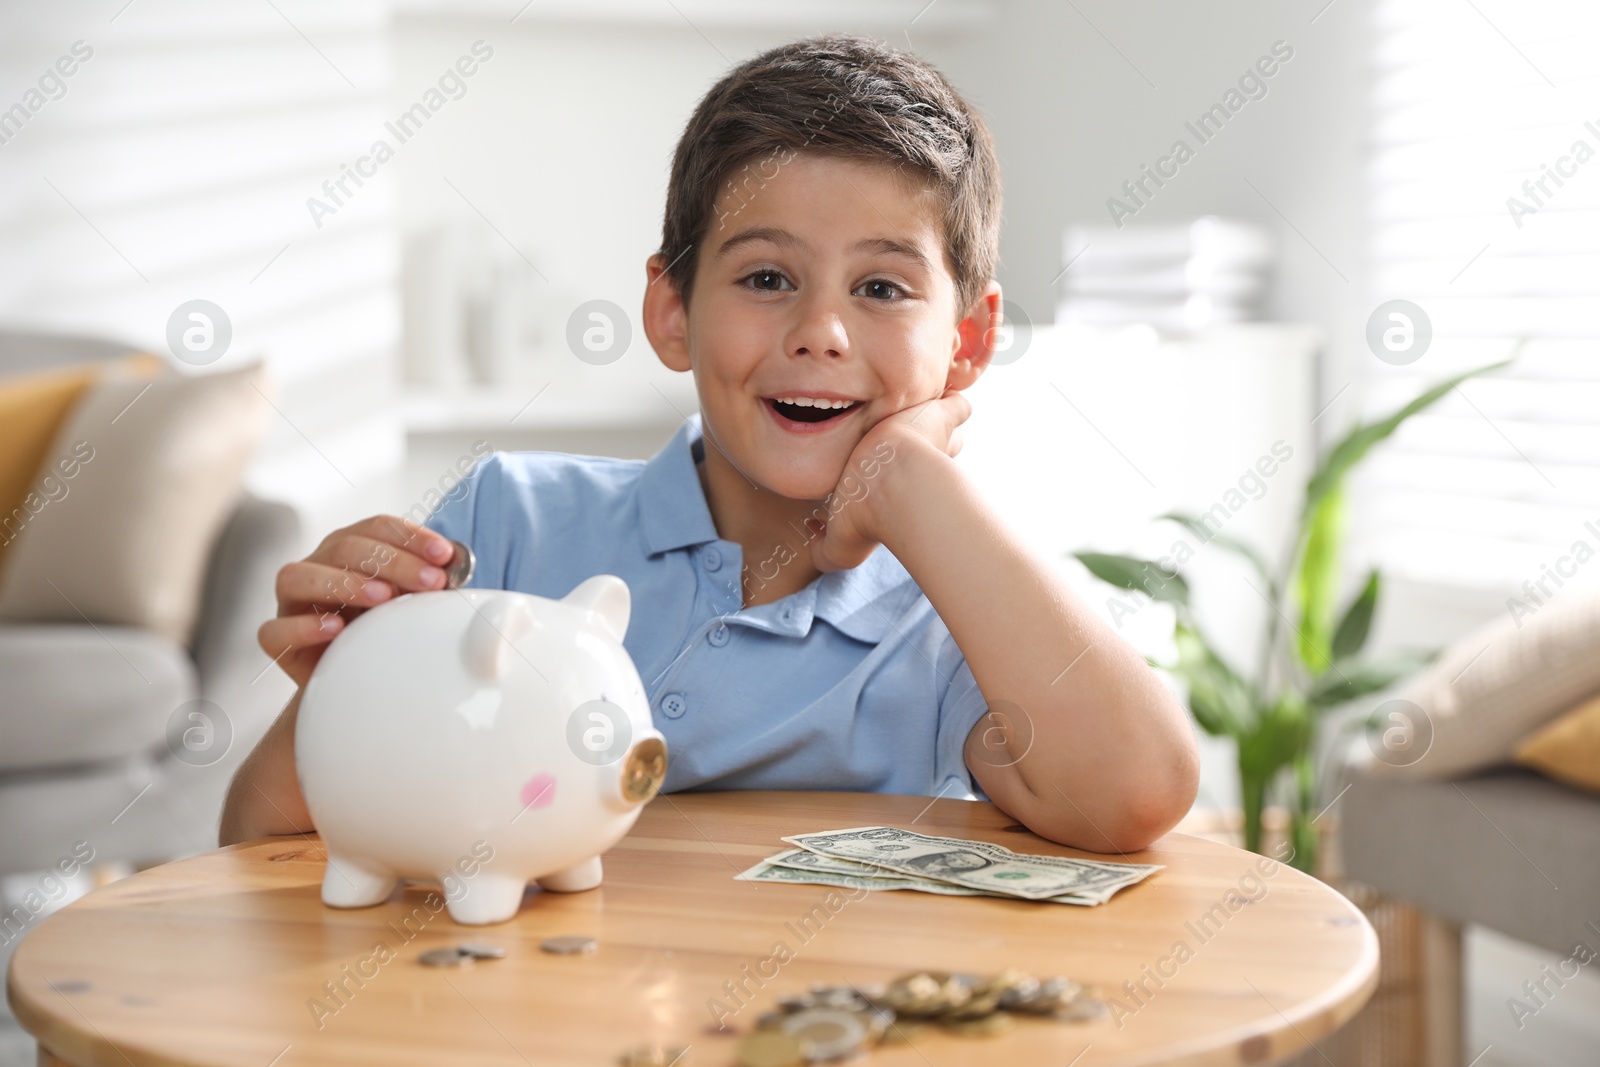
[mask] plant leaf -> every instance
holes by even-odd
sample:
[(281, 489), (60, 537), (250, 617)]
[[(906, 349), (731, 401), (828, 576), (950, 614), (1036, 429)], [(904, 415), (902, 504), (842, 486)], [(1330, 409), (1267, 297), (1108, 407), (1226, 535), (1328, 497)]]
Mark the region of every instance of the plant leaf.
[(1366, 695), (1383, 690), (1410, 675), (1433, 660), (1438, 655), (1437, 651), (1395, 653), (1381, 658), (1352, 663), (1347, 662), (1321, 676), (1313, 685), (1307, 697), (1312, 706), (1319, 710), (1338, 706)]
[(1177, 665), (1166, 668), (1186, 681), (1190, 709), (1196, 721), (1210, 735), (1240, 738), (1247, 733), (1256, 718), (1249, 688), (1233, 669), (1215, 653), (1197, 629), (1180, 620), (1174, 627), (1174, 640), (1178, 655)]
[(1322, 496), (1306, 527), (1305, 542), (1299, 565), (1296, 587), (1300, 609), (1300, 617), (1295, 646), (1299, 660), (1313, 677), (1319, 676), (1333, 664), (1331, 646), (1332, 620), (1339, 573), (1339, 556), (1343, 536), (1344, 494), (1341, 488), (1337, 488)]
[(1095, 577), (1122, 588), (1142, 592), (1156, 600), (1188, 606), (1189, 589), (1181, 574), (1164, 572), (1156, 563), (1127, 556), (1090, 552), (1072, 553)]
[(1307, 749), (1314, 729), (1314, 721), (1305, 699), (1293, 690), (1285, 690), (1278, 700), (1271, 706), (1239, 744), (1239, 764), (1241, 772), (1269, 782), (1278, 771)]
[(1376, 569), (1371, 571), (1362, 590), (1348, 608), (1338, 626), (1332, 641), (1332, 653), (1335, 660), (1343, 660), (1358, 653), (1366, 642), (1379, 596), (1380, 576)]
[(1209, 530), (1201, 519), (1187, 513), (1171, 512), (1158, 517), (1175, 522), (1183, 526), (1201, 540), (1202, 544), (1214, 543), (1233, 552), (1249, 561), (1266, 582), (1271, 586), (1272, 580), (1266, 561), (1255, 548), (1231, 536)]
[(1357, 427), (1330, 450), (1308, 482), (1303, 515), (1310, 516), (1327, 494), (1337, 487), (1349, 470), (1359, 462), (1373, 446), (1390, 436), (1399, 426), (1413, 415), (1430, 406), (1468, 379), (1503, 367), (1515, 360), (1509, 359), (1475, 369), (1436, 384), (1385, 418)]

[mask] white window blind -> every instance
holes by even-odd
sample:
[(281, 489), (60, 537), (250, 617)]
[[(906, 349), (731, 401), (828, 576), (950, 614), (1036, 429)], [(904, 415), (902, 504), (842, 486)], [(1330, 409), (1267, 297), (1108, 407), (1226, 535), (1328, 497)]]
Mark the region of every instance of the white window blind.
[[(1600, 582), (1600, 58), (1600, 6), (1588, 0), (1375, 0), (1371, 165), (1372, 305), (1400, 297), (1420, 305), (1433, 322), (1432, 346), (1413, 364), (1392, 367), (1365, 356), (1361, 408), (1367, 418), (1393, 409), (1443, 377), (1520, 352), (1512, 368), (1470, 382), (1406, 425), (1358, 476), (1355, 535), (1385, 572), (1423, 581), (1510, 591), (1558, 567), (1564, 587)], [(1597, 558), (1571, 558), (1581, 540)]]

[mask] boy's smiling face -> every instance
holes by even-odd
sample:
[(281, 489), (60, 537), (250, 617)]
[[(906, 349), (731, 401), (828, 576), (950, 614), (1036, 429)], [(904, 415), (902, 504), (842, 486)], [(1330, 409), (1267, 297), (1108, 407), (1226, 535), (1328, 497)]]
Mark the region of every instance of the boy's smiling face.
[[(972, 384), (988, 363), (982, 336), (999, 301), (994, 283), (970, 316), (963, 317), (944, 250), (942, 198), (927, 186), (882, 164), (801, 152), (782, 165), (773, 178), (722, 191), (701, 247), (688, 306), (683, 306), (655, 256), (645, 311), (646, 329), (661, 359), (669, 368), (694, 371), (705, 435), (746, 479), (777, 495), (797, 500), (820, 500), (834, 490), (856, 446), (876, 422), (898, 411)], [(854, 405), (822, 423), (791, 420), (774, 400), (797, 397), (848, 399)]]

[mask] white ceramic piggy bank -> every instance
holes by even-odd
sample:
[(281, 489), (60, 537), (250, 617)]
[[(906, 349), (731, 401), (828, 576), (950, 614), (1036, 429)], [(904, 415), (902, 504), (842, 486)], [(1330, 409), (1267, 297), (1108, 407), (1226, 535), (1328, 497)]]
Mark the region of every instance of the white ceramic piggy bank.
[(561, 892), (591, 889), (602, 882), (601, 854), (625, 834), (666, 776), (666, 748), (661, 734), (653, 727), (642, 681), (622, 642), (630, 614), (629, 587), (617, 576), (599, 574), (559, 601), (511, 591), (467, 589), (408, 594), (364, 612), (329, 645), (304, 689), (296, 730), (296, 765), (306, 804), (329, 853), (321, 899), (333, 907), (363, 907), (384, 901), (401, 878), (441, 881), (452, 919), (463, 924), (501, 923), (516, 914), (528, 882)]

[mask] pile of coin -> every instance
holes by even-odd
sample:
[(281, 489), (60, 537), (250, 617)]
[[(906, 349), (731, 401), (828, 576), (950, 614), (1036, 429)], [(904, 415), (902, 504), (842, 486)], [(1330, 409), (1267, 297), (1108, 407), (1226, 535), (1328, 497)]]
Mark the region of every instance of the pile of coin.
[(1088, 1021), (1106, 1014), (1105, 1002), (1081, 984), (1060, 976), (1041, 979), (1010, 968), (992, 975), (923, 971), (906, 974), (885, 985), (814, 985), (809, 992), (780, 996), (777, 1010), (759, 1016), (756, 1030), (742, 1040), (737, 1057), (741, 1067), (783, 1067), (847, 1059), (872, 1046), (912, 1040), (929, 1024), (966, 1036), (997, 1036), (1013, 1028), (1016, 1014), (1046, 1017), (1067, 1021)]

